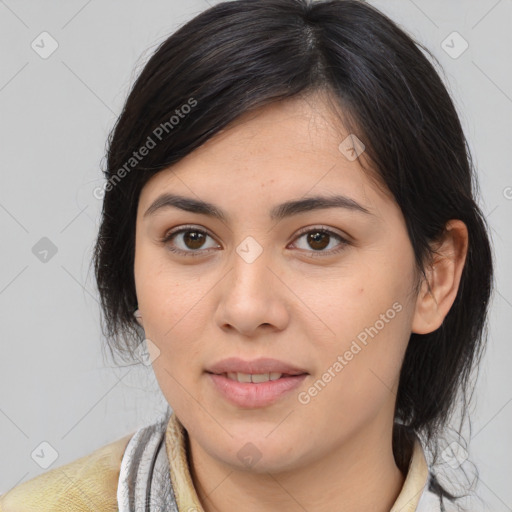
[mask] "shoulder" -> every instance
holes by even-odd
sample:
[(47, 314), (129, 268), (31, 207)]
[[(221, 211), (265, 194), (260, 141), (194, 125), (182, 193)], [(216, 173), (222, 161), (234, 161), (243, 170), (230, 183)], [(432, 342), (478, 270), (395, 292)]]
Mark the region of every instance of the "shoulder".
[(60, 512), (79, 512), (93, 510), (110, 511), (117, 512), (117, 499), (116, 494), (121, 462), (126, 447), (133, 433), (102, 447), (87, 455), (60, 467), (53, 469), (15, 487), (0, 497), (0, 512), (41, 512), (45, 511)]

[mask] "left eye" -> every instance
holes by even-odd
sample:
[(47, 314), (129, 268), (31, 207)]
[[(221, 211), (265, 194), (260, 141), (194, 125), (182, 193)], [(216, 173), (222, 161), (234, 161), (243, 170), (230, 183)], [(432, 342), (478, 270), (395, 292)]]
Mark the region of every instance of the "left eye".
[[(344, 238), (330, 230), (323, 228), (314, 228), (300, 234), (296, 240), (305, 239), (306, 243), (308, 247), (298, 247), (307, 251), (311, 248), (313, 249), (311, 256), (315, 256), (318, 252), (320, 256), (336, 253), (343, 249), (349, 243)], [(333, 250), (331, 243), (335, 238), (340, 242), (336, 245), (340, 246)], [(323, 250), (330, 246), (331, 244), (330, 250)]]

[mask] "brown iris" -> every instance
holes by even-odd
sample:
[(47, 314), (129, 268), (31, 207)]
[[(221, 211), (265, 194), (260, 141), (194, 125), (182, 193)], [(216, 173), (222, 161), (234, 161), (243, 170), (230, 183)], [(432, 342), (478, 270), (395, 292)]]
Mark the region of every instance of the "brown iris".
[(183, 237), (185, 245), (190, 249), (199, 249), (203, 245), (205, 237), (203, 233), (196, 231), (186, 231)]
[(310, 233), (309, 233), (307, 237), (308, 243), (313, 249), (324, 249), (328, 245), (329, 241), (329, 235), (323, 232), (319, 231), (315, 231)]

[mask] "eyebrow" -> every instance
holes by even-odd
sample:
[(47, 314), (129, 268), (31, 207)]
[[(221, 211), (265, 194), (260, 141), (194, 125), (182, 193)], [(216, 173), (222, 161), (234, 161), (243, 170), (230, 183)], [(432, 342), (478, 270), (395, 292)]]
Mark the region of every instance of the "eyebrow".
[[(288, 201), (284, 203), (277, 205), (270, 210), (270, 218), (273, 220), (280, 220), (301, 213), (322, 209), (338, 207), (370, 215), (374, 215), (371, 211), (357, 202), (353, 199), (342, 195), (335, 195), (333, 196), (315, 196), (302, 199)], [(193, 213), (205, 215), (218, 219), (224, 222), (228, 222), (228, 215), (212, 203), (174, 194), (164, 193), (157, 198), (149, 207), (143, 215), (144, 218), (153, 215), (160, 210), (172, 207)]]

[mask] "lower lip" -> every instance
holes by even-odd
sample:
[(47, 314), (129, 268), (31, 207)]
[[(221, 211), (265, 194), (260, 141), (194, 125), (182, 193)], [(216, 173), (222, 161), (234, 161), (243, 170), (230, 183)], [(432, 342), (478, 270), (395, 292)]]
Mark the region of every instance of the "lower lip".
[(208, 373), (208, 375), (215, 386), (226, 399), (238, 406), (244, 408), (255, 408), (267, 406), (275, 402), (286, 394), (297, 388), (306, 378), (307, 374), (283, 377), (272, 381), (257, 383), (249, 383), (239, 382), (228, 378), (223, 375)]

